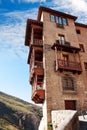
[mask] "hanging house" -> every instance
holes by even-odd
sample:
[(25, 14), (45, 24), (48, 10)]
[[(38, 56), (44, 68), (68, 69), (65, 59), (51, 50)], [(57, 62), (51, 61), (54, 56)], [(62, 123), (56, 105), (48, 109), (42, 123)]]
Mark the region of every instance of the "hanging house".
[(87, 25), (79, 23), (76, 22), (77, 17), (70, 14), (65, 13), (61, 12), (55, 10), (40, 6), (38, 13), (37, 20), (28, 19), (27, 22), (26, 28), (25, 43), (26, 46), (29, 46), (29, 49), (28, 64), (30, 64), (30, 76), (29, 80), (32, 87), (32, 94), (31, 98), (35, 103), (44, 105), (43, 106), (43, 113), (44, 123), (45, 125), (43, 130), (48, 130), (48, 123), (52, 120), (51, 116), (51, 112), (54, 110), (75, 110), (79, 113), (84, 110), (87, 110), (87, 80), (86, 82), (87, 76)]

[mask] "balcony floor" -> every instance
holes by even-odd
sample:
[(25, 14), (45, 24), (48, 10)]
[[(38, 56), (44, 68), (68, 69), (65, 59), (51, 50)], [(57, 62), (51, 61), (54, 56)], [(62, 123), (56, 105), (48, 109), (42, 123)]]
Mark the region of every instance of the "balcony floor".
[(41, 89), (37, 90), (35, 90), (32, 96), (32, 99), (34, 102), (40, 104), (38, 103), (43, 103), (45, 98), (45, 90)]

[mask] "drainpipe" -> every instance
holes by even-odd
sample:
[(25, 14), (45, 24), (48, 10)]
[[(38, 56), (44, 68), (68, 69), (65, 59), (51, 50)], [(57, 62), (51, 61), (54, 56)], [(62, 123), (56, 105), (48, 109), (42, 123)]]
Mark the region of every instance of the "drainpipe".
[(58, 69), (58, 60), (57, 51), (57, 47), (55, 45), (55, 53), (56, 65), (56, 72)]

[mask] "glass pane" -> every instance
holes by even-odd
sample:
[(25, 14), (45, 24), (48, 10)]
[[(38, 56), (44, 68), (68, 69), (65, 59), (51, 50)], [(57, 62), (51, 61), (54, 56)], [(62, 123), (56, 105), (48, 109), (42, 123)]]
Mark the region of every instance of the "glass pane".
[(67, 25), (67, 21), (64, 17), (63, 20), (63, 25)]
[(55, 19), (54, 15), (51, 15), (51, 21), (54, 22), (55, 20)]
[(62, 24), (62, 19), (63, 18), (59, 17), (59, 24)]
[(57, 15), (56, 17), (56, 23), (59, 23), (58, 19), (59, 19)]

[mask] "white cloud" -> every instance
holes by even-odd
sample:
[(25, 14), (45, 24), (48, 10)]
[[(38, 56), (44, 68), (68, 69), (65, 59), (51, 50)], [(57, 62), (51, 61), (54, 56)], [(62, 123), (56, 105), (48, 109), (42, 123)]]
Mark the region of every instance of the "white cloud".
[(57, 10), (67, 12), (71, 12), (69, 13), (78, 17), (78, 19), (77, 20), (84, 23), (84, 22), (87, 23), (87, 15), (86, 17), (87, 13), (87, 0), (64, 0), (66, 1), (62, 0), (57, 1), (59, 0), (53, 0), (51, 1), (49, 6), (54, 9)]
[(72, 8), (73, 6), (76, 11), (80, 11), (87, 12), (87, 2), (84, 0), (77, 0), (79, 1), (73, 0), (74, 1), (69, 0), (67, 0), (71, 2)]
[(52, 3), (52, 4), (57, 6), (57, 4), (59, 8), (59, 5), (61, 9), (61, 7), (64, 8), (70, 9), (70, 8), (76, 11), (84, 11), (85, 12), (86, 11), (87, 13), (87, 1), (85, 0), (64, 0), (66, 1), (62, 0), (58, 1), (59, 0), (53, 0)]
[[(22, 12), (18, 12), (18, 11), (7, 13), (3, 13), (4, 16), (9, 18), (5, 23), (0, 26), (0, 50), (6, 50), (4, 49), (8, 50), (12, 49), (16, 55), (20, 55), (21, 57), (25, 55), (26, 53), (24, 52), (26, 52), (28, 48), (28, 46), (26, 50), (26, 47), (24, 45), (25, 38), (26, 22), (28, 18), (32, 18), (32, 17), (36, 18), (37, 14), (36, 16), (37, 9), (31, 9), (33, 10), (29, 10)], [(11, 22), (13, 21), (15, 20), (15, 22)]]
[[(25, 36), (26, 24), (27, 18), (29, 18), (36, 19), (38, 10), (37, 8), (32, 8), (31, 10), (23, 11), (19, 12), (21, 11), (17, 11), (6, 13), (2, 13), (3, 16), (6, 17), (7, 21), (6, 19), (5, 23), (0, 26), (0, 50), (3, 49), (7, 49), (9, 50), (10, 48), (14, 50), (17, 55), (17, 53), (20, 54), (20, 53), (24, 54), (26, 50), (24, 44)], [(74, 15), (78, 16), (78, 21), (84, 23), (86, 23), (87, 25), (87, 4), (86, 0), (78, 0), (78, 2), (74, 0), (73, 1), (69, 0), (63, 1), (65, 0), (60, 0), (60, 2), (57, 1), (59, 0), (54, 0), (50, 2), (46, 2), (44, 5), (45, 5), (56, 10), (67, 12), (69, 12)], [(30, 0), (23, 0), (27, 2), (32, 1)], [(39, 0), (33, 0), (34, 2)], [(42, 2), (46, 0), (41, 0), (41, 2)]]

